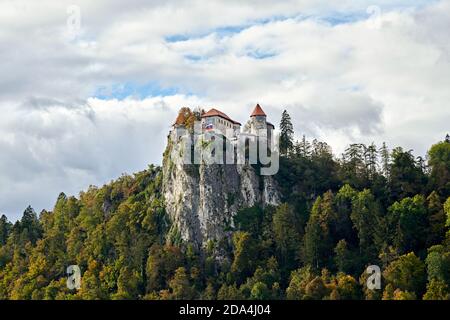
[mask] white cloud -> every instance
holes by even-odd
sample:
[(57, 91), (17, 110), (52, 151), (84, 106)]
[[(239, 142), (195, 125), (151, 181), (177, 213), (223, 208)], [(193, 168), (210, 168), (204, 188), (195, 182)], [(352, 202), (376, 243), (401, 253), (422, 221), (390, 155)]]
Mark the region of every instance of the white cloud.
[[(31, 101), (21, 106), (1, 106), (2, 111), (6, 111), (5, 116), (0, 119), (1, 136), (0, 141), (0, 200), (2, 211), (13, 212), (30, 204), (40, 209), (48, 207), (56, 195), (63, 191), (69, 194), (77, 194), (81, 187), (86, 187), (92, 184), (104, 184), (114, 177), (126, 172), (136, 172), (146, 168), (148, 163), (159, 163), (169, 127), (176, 113), (175, 107), (185, 102), (196, 103), (192, 99), (182, 96), (173, 96), (165, 98), (150, 98), (143, 100), (104, 101), (92, 98), (79, 105), (69, 105), (55, 101)], [(46, 107), (38, 107), (42, 102)]]
[[(0, 3), (0, 148), (0, 211), (14, 218), (30, 203), (38, 209), (49, 208), (60, 191), (73, 194), (91, 184), (101, 184), (125, 172), (141, 171), (148, 163), (159, 163), (170, 124), (180, 106), (216, 106), (243, 123), (256, 102), (262, 103), (272, 122), (277, 123), (284, 107), (291, 113), (297, 133), (325, 140), (339, 153), (351, 142), (388, 142), (390, 146), (400, 145), (424, 155), (428, 146), (445, 135), (450, 117), (450, 44), (450, 1), (375, 1), (381, 10), (379, 16), (369, 18), (366, 9), (374, 1), (246, 1), (151, 1), (77, 1), (81, 11), (81, 29), (77, 38), (71, 39), (67, 33), (67, 6), (73, 2), (47, 0), (35, 2), (14, 0)], [(92, 97), (102, 87), (113, 91), (118, 84), (152, 85), (147, 99), (101, 100)], [(176, 88), (180, 94), (166, 94), (166, 88)]]

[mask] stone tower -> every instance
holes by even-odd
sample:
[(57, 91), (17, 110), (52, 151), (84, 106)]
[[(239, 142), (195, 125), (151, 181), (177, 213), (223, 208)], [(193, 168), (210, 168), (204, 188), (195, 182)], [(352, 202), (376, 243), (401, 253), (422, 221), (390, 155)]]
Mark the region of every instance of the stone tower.
[(252, 113), (250, 117), (250, 133), (255, 135), (259, 135), (257, 134), (262, 132), (258, 130), (262, 130), (266, 131), (267, 129), (266, 113), (263, 111), (259, 104), (257, 104)]

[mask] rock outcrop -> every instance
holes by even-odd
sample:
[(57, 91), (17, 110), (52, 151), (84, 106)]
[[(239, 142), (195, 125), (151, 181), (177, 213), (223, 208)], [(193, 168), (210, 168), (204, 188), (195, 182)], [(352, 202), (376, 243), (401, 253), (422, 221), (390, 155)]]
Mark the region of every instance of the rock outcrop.
[(279, 204), (279, 195), (275, 180), (272, 176), (261, 176), (253, 166), (246, 164), (182, 164), (174, 162), (169, 155), (175, 143), (169, 138), (168, 144), (163, 163), (163, 192), (166, 210), (172, 221), (171, 237), (191, 243), (197, 248), (201, 248), (210, 240), (220, 240), (230, 235), (229, 228), (232, 224), (232, 218), (240, 209), (257, 205), (262, 206)]

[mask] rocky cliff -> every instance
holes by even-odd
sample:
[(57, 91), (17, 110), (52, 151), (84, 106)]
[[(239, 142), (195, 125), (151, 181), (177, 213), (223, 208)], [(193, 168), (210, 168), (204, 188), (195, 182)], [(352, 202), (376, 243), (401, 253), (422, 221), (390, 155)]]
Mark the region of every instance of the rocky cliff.
[(232, 224), (232, 218), (240, 209), (257, 205), (263, 206), (279, 204), (279, 195), (275, 181), (272, 176), (261, 176), (253, 166), (246, 164), (182, 164), (174, 162), (169, 155), (175, 144), (169, 139), (163, 163), (163, 193), (166, 210), (172, 221), (171, 236), (184, 241), (188, 241), (198, 248), (202, 247), (210, 240), (219, 240), (230, 235), (229, 228)]

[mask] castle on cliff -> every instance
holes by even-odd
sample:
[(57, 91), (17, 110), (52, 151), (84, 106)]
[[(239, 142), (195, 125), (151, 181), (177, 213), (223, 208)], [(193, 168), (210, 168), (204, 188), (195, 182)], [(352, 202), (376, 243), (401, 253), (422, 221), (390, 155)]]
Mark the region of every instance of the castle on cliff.
[[(208, 111), (201, 114), (201, 128), (202, 132), (208, 132), (220, 134), (231, 140), (237, 140), (240, 135), (253, 136), (259, 136), (263, 135), (270, 138), (271, 134), (274, 129), (274, 125), (267, 121), (267, 116), (259, 104), (257, 104), (250, 115), (250, 119), (241, 130), (241, 123), (232, 119), (225, 113), (214, 108), (213, 108)], [(176, 133), (186, 128), (186, 116), (183, 110), (181, 110), (173, 125), (173, 132)]]
[[(280, 201), (280, 195), (274, 175), (279, 169), (279, 160), (277, 146), (277, 135), (272, 124), (267, 121), (267, 115), (258, 103), (244, 125), (214, 107), (206, 112), (197, 109), (193, 111), (186, 107), (181, 109), (171, 129), (163, 161), (163, 195), (166, 212), (173, 223), (169, 234), (173, 237), (193, 244), (195, 248), (205, 247), (212, 240), (217, 242), (232, 236), (229, 230), (233, 218), (240, 209), (257, 206), (278, 205)], [(267, 143), (267, 149), (263, 147)]]

